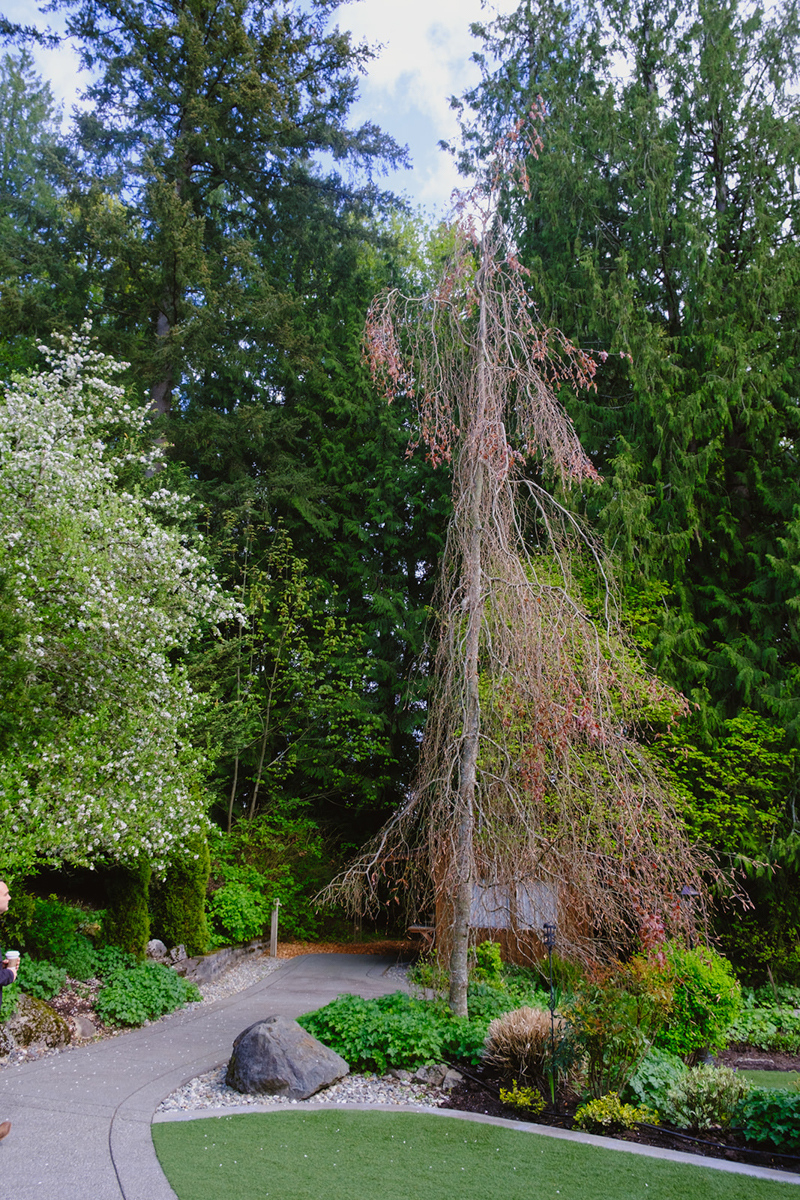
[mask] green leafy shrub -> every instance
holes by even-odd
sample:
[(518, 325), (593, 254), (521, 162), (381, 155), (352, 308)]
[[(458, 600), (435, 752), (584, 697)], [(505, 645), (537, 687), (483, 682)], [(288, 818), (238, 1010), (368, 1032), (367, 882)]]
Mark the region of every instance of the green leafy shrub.
[(74, 939), (62, 960), (66, 972), (72, 979), (85, 980), (90, 978), (96, 974), (96, 953), (93, 945), (89, 939), (79, 933)]
[(67, 973), (65, 969), (43, 960), (35, 960), (26, 955), (21, 959), (16, 981), (21, 991), (27, 994), (46, 1001), (57, 995), (64, 985)]
[(487, 940), (474, 947), (473, 954), (474, 959), (473, 978), (479, 982), (483, 982), (495, 987), (504, 987), (503, 967), (500, 944)]
[(535, 1088), (526, 1086), (520, 1087), (515, 1079), (510, 1089), (500, 1087), (499, 1094), (501, 1102), (509, 1107), (526, 1112), (533, 1116), (541, 1115), (545, 1107), (545, 1101), (540, 1091)]
[(209, 909), (216, 929), (223, 934), (222, 942), (244, 942), (261, 936), (270, 917), (270, 906), (264, 896), (244, 883), (233, 881), (225, 884), (214, 892), (209, 902)]
[(28, 944), (28, 933), (34, 919), (37, 901), (33, 895), (14, 889), (11, 905), (8, 912), (3, 916), (2, 929), (3, 944), (5, 948), (12, 948), (20, 950), (26, 949)]
[(677, 1118), (675, 1122), (678, 1126), (701, 1130), (728, 1128), (740, 1103), (750, 1091), (750, 1083), (730, 1067), (701, 1064), (687, 1071), (668, 1091), (668, 1100)]
[(797, 1092), (753, 1088), (741, 1102), (734, 1117), (734, 1123), (741, 1128), (747, 1141), (767, 1144), (786, 1151), (800, 1151), (800, 1096)]
[(661, 1048), (680, 1055), (688, 1061), (695, 1061), (702, 1050), (716, 1051), (726, 1047), (728, 1029), (738, 1016), (741, 1005), (741, 990), (729, 961), (708, 947), (688, 949), (675, 941), (665, 947), (667, 967), (674, 986), (673, 1006), (666, 1025), (656, 1036), (655, 1044)]
[[(522, 1007), (493, 1020), (488, 1027), (486, 1045), (486, 1059), (500, 1068), (506, 1078), (512, 1078), (531, 1083), (541, 1090), (549, 1087), (551, 1070), (554, 1065), (556, 1075), (566, 1067), (565, 1055), (567, 1026), (563, 1018), (557, 1015), (554, 1019), (552, 1031), (550, 1013), (541, 1009)], [(553, 1062), (553, 1044), (555, 1048), (555, 1064)]]
[(182, 978), (172, 969), (156, 963), (143, 963), (127, 969), (118, 969), (113, 972), (108, 983), (100, 990), (95, 1006), (97, 1013), (105, 1023), (119, 1025), (136, 1026), (157, 1018), (188, 1002), (201, 999), (200, 993), (194, 984)]
[(15, 981), (14, 983), (8, 985), (3, 988), (2, 1003), (0, 1006), (0, 1023), (4, 1022), (15, 1014), (21, 991), (19, 983)]
[(409, 968), (408, 975), (409, 981), (419, 987), (441, 991), (447, 990), (449, 980), (449, 973), (445, 962), (439, 957), (438, 950), (434, 949), (419, 956), (417, 961)]
[(214, 921), (217, 945), (235, 939), (215, 917), (213, 899), (222, 885), (239, 884), (258, 898), (259, 911), (267, 914), (261, 922), (258, 933), (262, 933), (276, 899), (280, 899), (280, 929), (282, 937), (313, 938), (319, 933), (321, 918), (313, 903), (314, 898), (333, 872), (326, 858), (322, 837), (318, 827), (308, 818), (292, 818), (274, 814), (263, 814), (252, 820), (239, 820), (229, 835), (213, 828), (209, 833), (212, 882), (216, 887), (208, 910)]
[(209, 932), (205, 908), (211, 861), (207, 839), (202, 834), (191, 841), (181, 856), (171, 863), (163, 880), (150, 887), (151, 928), (153, 936), (160, 938), (170, 947), (184, 945), (189, 956), (206, 953), (209, 945)]
[(103, 919), (103, 938), (106, 943), (123, 948), (140, 960), (144, 959), (150, 934), (149, 905), (149, 887), (151, 872), (149, 863), (142, 861), (133, 865), (115, 867), (108, 884), (109, 904)]
[(322, 1008), (299, 1018), (300, 1024), (321, 1041), (341, 1055), (353, 1069), (370, 1070), (384, 1073), (389, 1067), (406, 1068), (457, 1058), (477, 1064), (481, 1059), (486, 1033), (486, 1022), (456, 1018), (433, 1003), (411, 997), (402, 991), (372, 1001), (345, 994)]
[(661, 1118), (675, 1125), (680, 1124), (680, 1118), (669, 1098), (670, 1089), (680, 1082), (688, 1069), (680, 1057), (652, 1046), (640, 1062), (628, 1082), (624, 1095), (626, 1101), (648, 1107), (657, 1110)]
[(575, 1128), (596, 1134), (611, 1133), (635, 1128), (638, 1123), (659, 1124), (658, 1114), (643, 1106), (638, 1107), (622, 1103), (616, 1091), (591, 1100), (577, 1109), (574, 1120)]
[(32, 920), (27, 930), (25, 940), (25, 948), (27, 952), (37, 958), (61, 965), (75, 939), (77, 930), (84, 917), (80, 909), (58, 900), (54, 895), (46, 899), (39, 898), (35, 902)]
[(585, 1093), (596, 1099), (622, 1091), (640, 1063), (670, 1010), (673, 990), (656, 960), (639, 957), (628, 964), (610, 969), (593, 981), (586, 981), (563, 1011), (572, 1029), (577, 1050), (584, 1058)]
[(726, 1032), (728, 1045), (756, 1047), (760, 1049), (790, 1053), (800, 1053), (800, 1017), (791, 1009), (780, 1008), (773, 1004), (773, 1006), (742, 1010)]
[(117, 976), (133, 969), (137, 964), (136, 958), (131, 954), (120, 947), (112, 945), (105, 945), (98, 948), (95, 953), (95, 968), (97, 976), (108, 983)]
[(343, 1057), (353, 1069), (377, 1070), (381, 1075), (390, 1067), (410, 1067), (437, 1061), (442, 1057), (444, 1022), (429, 1005), (402, 992), (398, 992), (375, 1000), (365, 1000), (352, 995), (343, 995), (322, 1008), (299, 1018), (299, 1022), (305, 1029)]

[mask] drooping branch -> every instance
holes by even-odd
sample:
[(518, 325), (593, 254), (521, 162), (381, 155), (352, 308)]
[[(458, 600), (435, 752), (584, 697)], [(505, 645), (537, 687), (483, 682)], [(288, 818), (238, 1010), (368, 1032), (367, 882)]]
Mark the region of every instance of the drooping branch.
[[(421, 906), (435, 904), (450, 951), (451, 1008), (466, 1013), (467, 947), (473, 909), (483, 895), (506, 907), (510, 927), (529, 927), (543, 896), (559, 907), (562, 938), (582, 957), (600, 956), (630, 939), (646, 914), (678, 919), (680, 886), (697, 881), (705, 864), (687, 845), (667, 789), (635, 739), (636, 729), (654, 698), (680, 711), (682, 700), (651, 682), (614, 620), (602, 555), (574, 516), (524, 471), (529, 460), (565, 487), (590, 484), (598, 478), (559, 399), (560, 390), (593, 388), (597, 361), (540, 321), (525, 289), (525, 274), (508, 245), (493, 193), (471, 196), (460, 217), (452, 261), (434, 291), (417, 300), (392, 291), (376, 299), (366, 320), (365, 353), (376, 382), (390, 400), (404, 392), (416, 400), (419, 436), (434, 464), (451, 463), (453, 504), (437, 602), (439, 634), (432, 691), (417, 780), (408, 802), (327, 893), (356, 909), (376, 911), (384, 878)], [(522, 134), (519, 128), (497, 158), (506, 161)]]

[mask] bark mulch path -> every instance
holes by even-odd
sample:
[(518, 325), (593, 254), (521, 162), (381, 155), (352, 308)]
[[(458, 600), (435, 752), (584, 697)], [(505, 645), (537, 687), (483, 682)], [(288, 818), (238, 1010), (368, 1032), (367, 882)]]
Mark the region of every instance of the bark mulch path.
[[(617, 1140), (690, 1153), (701, 1157), (714, 1158), (751, 1165), (756, 1165), (800, 1174), (800, 1156), (750, 1149), (731, 1131), (719, 1131), (694, 1138), (690, 1135), (664, 1128), (640, 1125), (636, 1130), (607, 1135)], [(558, 1111), (546, 1110), (540, 1115), (532, 1117), (502, 1104), (499, 1098), (499, 1088), (502, 1081), (496, 1072), (486, 1067), (454, 1063), (465, 1079), (453, 1089), (448, 1099), (439, 1107), (455, 1110), (478, 1113), (566, 1129), (572, 1129), (575, 1103), (565, 1105)], [(797, 1062), (792, 1056), (777, 1056)], [(779, 1069), (792, 1069), (791, 1065)]]
[(278, 942), (278, 958), (288, 958), (311, 953), (371, 954), (385, 956), (394, 956), (407, 962), (419, 954), (420, 945), (412, 939), (386, 939), (358, 942)]

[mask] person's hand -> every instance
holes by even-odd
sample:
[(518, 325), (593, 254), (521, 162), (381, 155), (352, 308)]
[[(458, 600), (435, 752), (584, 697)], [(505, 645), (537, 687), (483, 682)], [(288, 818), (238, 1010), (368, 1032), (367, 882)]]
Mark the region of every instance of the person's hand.
[(12, 971), (14, 978), (16, 978), (20, 963), (19, 957), (14, 959), (3, 959), (3, 966)]

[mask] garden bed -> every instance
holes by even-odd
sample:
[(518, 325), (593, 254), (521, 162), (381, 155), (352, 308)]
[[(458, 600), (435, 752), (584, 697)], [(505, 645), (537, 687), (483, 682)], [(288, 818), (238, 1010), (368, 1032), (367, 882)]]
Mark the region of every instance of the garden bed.
[[(634, 1130), (605, 1135), (621, 1141), (694, 1154), (700, 1157), (720, 1159), (800, 1174), (800, 1157), (749, 1148), (732, 1130), (695, 1137), (687, 1133), (659, 1127), (643, 1125)], [(487, 1066), (474, 1066), (468, 1063), (453, 1063), (454, 1067), (464, 1076), (463, 1082), (454, 1087), (448, 1099), (439, 1104), (441, 1108), (476, 1113), (513, 1120), (530, 1121), (540, 1125), (568, 1129), (572, 1129), (576, 1103), (565, 1105), (556, 1111), (550, 1109), (533, 1118), (503, 1104), (499, 1097), (499, 1089), (503, 1081), (495, 1070)], [(719, 1059), (729, 1065), (738, 1065), (729, 1059), (730, 1054), (764, 1056), (764, 1052), (727, 1051)], [(788, 1059), (790, 1064), (780, 1069), (794, 1069), (800, 1066), (800, 1056), (777, 1056)]]

